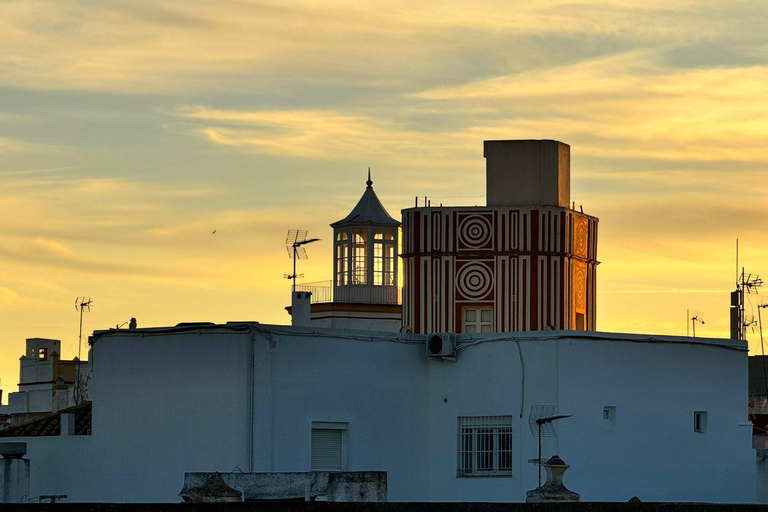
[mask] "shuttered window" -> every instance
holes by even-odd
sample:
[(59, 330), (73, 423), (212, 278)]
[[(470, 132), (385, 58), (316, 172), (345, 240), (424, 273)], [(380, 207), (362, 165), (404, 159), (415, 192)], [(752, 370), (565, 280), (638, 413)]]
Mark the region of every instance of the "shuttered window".
[(331, 423), (313, 422), (311, 434), (311, 470), (316, 471), (340, 471), (345, 469), (345, 453), (344, 438), (346, 431), (347, 423)]

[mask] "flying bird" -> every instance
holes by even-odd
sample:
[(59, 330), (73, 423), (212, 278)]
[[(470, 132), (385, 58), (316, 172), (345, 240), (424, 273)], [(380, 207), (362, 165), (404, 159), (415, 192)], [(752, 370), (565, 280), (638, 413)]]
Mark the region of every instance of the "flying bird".
[(212, 234), (215, 234), (217, 230), (215, 230), (217, 229), (213, 230)]

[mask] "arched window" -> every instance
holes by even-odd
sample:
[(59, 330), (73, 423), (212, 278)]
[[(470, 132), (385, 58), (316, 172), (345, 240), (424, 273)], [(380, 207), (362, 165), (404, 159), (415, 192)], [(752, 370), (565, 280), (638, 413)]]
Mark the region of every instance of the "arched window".
[(387, 230), (378, 230), (374, 236), (374, 284), (377, 285), (391, 286), (395, 284), (394, 266), (395, 250), (393, 234)]
[(367, 284), (368, 241), (368, 236), (367, 229), (353, 229), (352, 234), (352, 284), (359, 285)]
[(336, 285), (339, 286), (345, 285), (349, 283), (349, 249), (348, 236), (346, 231), (339, 231), (336, 236)]

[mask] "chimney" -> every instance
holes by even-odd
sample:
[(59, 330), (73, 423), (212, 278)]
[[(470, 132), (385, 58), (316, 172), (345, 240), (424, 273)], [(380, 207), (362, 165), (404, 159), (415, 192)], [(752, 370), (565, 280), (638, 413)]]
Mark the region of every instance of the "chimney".
[(52, 412), (56, 412), (65, 409), (69, 406), (69, 397), (68, 399), (69, 389), (62, 377), (58, 377), (53, 387), (52, 396)]
[(312, 294), (307, 291), (296, 291), (292, 293), (291, 314), (292, 326), (310, 326), (311, 310), (311, 303), (310, 298)]
[(553, 206), (570, 207), (570, 146), (556, 140), (494, 140), (484, 142), (484, 156), (486, 160), (486, 182), (487, 206)]
[(75, 435), (75, 414), (70, 412), (71, 413), (64, 413), (60, 414), (60, 436), (71, 436)]

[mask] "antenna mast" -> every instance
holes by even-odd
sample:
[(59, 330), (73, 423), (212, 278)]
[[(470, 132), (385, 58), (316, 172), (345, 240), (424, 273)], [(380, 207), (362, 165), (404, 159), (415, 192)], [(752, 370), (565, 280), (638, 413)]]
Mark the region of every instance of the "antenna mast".
[(757, 289), (762, 286), (763, 282), (759, 275), (755, 274), (746, 274), (743, 266), (739, 272), (739, 250), (738, 239), (736, 241), (736, 265), (737, 275), (736, 290), (731, 293), (730, 323), (731, 327), (731, 339), (735, 339), (746, 340), (746, 328), (754, 323), (754, 316), (751, 321), (747, 322), (745, 316), (745, 295), (754, 294), (758, 293)]
[(82, 363), (81, 353), (82, 343), (83, 312), (85, 311), (90, 312), (90, 306), (92, 302), (91, 297), (77, 297), (75, 301), (75, 309), (79, 311), (80, 319), (79, 327), (78, 350), (77, 379), (75, 389), (75, 400), (76, 406), (82, 402), (81, 389), (80, 367)]
[(538, 437), (538, 459), (529, 459), (528, 462), (538, 464), (538, 488), (541, 489), (541, 468), (542, 464), (541, 447), (541, 437), (555, 437), (556, 433), (553, 422), (560, 419), (571, 417), (573, 415), (554, 415), (555, 406), (549, 405), (532, 405), (529, 417), (529, 424), (532, 434)]
[(696, 322), (698, 322), (703, 325), (705, 324), (705, 321), (702, 319), (697, 315), (691, 318), (691, 319), (693, 331), (693, 336), (695, 339), (696, 335)]
[(309, 231), (297, 229), (295, 230), (288, 230), (286, 238), (286, 247), (289, 257), (292, 257), (293, 261), (293, 274), (284, 274), (284, 278), (293, 280), (292, 291), (295, 291), (297, 277), (303, 277), (303, 274), (297, 274), (296, 267), (296, 263), (298, 259), (308, 259), (306, 249), (302, 246), (321, 240), (316, 238), (308, 239), (306, 238)]
[(754, 323), (754, 318), (749, 322), (746, 321), (745, 310), (745, 295), (754, 294), (758, 293), (758, 288), (762, 286), (763, 282), (759, 275), (755, 274), (746, 274), (743, 266), (741, 272), (738, 278), (736, 289), (732, 294), (731, 301), (731, 338), (737, 339), (746, 340), (746, 328)]

